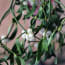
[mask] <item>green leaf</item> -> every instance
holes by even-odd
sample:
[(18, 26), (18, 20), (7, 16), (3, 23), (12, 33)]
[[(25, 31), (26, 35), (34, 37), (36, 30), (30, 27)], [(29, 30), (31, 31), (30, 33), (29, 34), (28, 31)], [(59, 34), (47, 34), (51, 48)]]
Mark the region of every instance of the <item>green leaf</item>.
[(10, 61), (10, 65), (14, 65), (14, 55), (12, 53), (10, 56), (10, 60), (9, 58)]
[(62, 5), (62, 6), (65, 10), (65, 7), (62, 2), (59, 1), (61, 0), (55, 0), (55, 2), (56, 2), (61, 5)]
[(53, 39), (56, 31), (54, 31), (51, 35), (48, 41), (48, 47), (51, 43), (51, 42)]
[[(17, 21), (19, 21), (22, 15), (22, 13), (21, 13), (16, 17)], [(15, 18), (11, 19), (14, 21), (12, 22), (16, 22)]]
[(0, 20), (0, 25), (1, 23), (4, 19), (10, 12), (10, 7), (4, 14)]
[(33, 29), (34, 29), (36, 24), (36, 19), (32, 18), (32, 20), (30, 22), (31, 25), (29, 26)]
[(0, 20), (0, 25), (4, 19), (10, 12), (11, 6), (12, 8), (13, 0), (11, 0), (10, 6), (6, 12), (4, 14)]
[(56, 11), (60, 13), (63, 13), (64, 12), (62, 8), (58, 7), (60, 8), (56, 8)]
[(9, 35), (11, 32), (14, 25), (15, 24), (11, 24), (8, 29), (7, 37), (8, 35), (9, 37)]
[(55, 58), (54, 63), (55, 64), (59, 63), (58, 62), (57, 58)]
[(49, 4), (48, 6), (49, 8), (48, 7), (49, 11), (49, 18), (51, 15), (51, 0), (49, 0)]
[[(55, 15), (51, 15), (49, 19), (47, 24), (47, 28), (52, 31), (54, 31), (55, 28), (60, 25), (61, 21), (60, 23), (60, 19), (58, 15), (59, 14), (53, 14)], [(56, 25), (53, 25), (54, 24)]]
[(17, 25), (16, 27), (9, 38), (9, 40), (13, 40), (15, 38), (17, 31)]
[(33, 54), (32, 53), (32, 48), (29, 43), (28, 47), (28, 51), (29, 49), (27, 56), (28, 60)]
[(54, 22), (56, 25), (59, 25), (60, 21), (59, 23), (59, 16), (56, 14), (52, 15), (51, 15), (50, 19), (49, 17), (48, 26), (50, 24), (51, 26)]
[(55, 52), (54, 45), (53, 43), (48, 46), (48, 51), (45, 52), (45, 56), (43, 57), (43, 61), (45, 61), (53, 56), (56, 57), (55, 53), (54, 50)]
[(17, 20), (21, 20), (20, 19), (22, 15), (21, 13), (16, 17)]
[(35, 35), (42, 29), (43, 25), (42, 23), (41, 25), (36, 27), (34, 31), (35, 31), (35, 34), (33, 35)]
[(15, 4), (18, 5), (20, 5), (20, 0), (15, 0)]
[(16, 56), (15, 59), (16, 59), (16, 63), (19, 65), (26, 65), (24, 59), (21, 58), (23, 57)]
[(32, 48), (30, 44), (29, 44), (28, 48), (30, 53), (32, 53)]
[(7, 64), (5, 65), (9, 65), (6, 59), (4, 58), (0, 58), (0, 63), (5, 62)]
[(31, 16), (32, 16), (36, 8), (35, 4), (34, 6), (33, 4), (32, 10), (30, 10), (26, 15), (25, 14), (23, 19), (27, 19)]
[(38, 13), (38, 15), (37, 15), (39, 19), (45, 18), (44, 17), (43, 8), (40, 6)]
[(20, 43), (18, 38), (17, 40), (16, 38), (16, 44), (17, 50), (19, 54), (20, 56), (21, 54)]
[(37, 56), (37, 60), (41, 60), (40, 59), (44, 51), (42, 46), (43, 46), (42, 42), (43, 40), (42, 38), (38, 44)]
[(16, 18), (16, 16), (13, 8), (11, 8), (11, 12), (14, 18), (13, 22), (16, 23), (18, 23), (22, 29), (24, 29), (26, 31), (25, 29)]
[(27, 9), (27, 6), (20, 5), (19, 10), (18, 8), (17, 13), (20, 13), (18, 14), (23, 13), (21, 12)]
[(17, 11), (17, 13), (22, 13), (22, 7), (20, 7)]
[(34, 65), (38, 65), (39, 61), (37, 59), (37, 57)]
[(45, 36), (44, 38), (43, 36), (42, 47), (44, 50), (44, 51), (48, 51), (48, 42)]
[(22, 65), (26, 65), (24, 59), (20, 58)]
[(16, 59), (16, 61), (17, 65), (21, 65), (21, 61), (19, 57), (14, 58)]
[[(24, 47), (23, 43), (24, 45), (24, 43), (23, 39), (20, 43), (18, 38), (17, 40), (16, 38), (16, 41), (11, 50), (15, 53), (16, 53), (16, 55), (22, 56), (25, 52)], [(11, 56), (11, 54), (10, 54), (8, 60)], [(17, 47), (17, 45), (18, 45), (18, 46)]]
[(64, 43), (64, 37), (62, 33), (60, 31), (59, 34), (59, 40), (58, 41), (61, 47)]

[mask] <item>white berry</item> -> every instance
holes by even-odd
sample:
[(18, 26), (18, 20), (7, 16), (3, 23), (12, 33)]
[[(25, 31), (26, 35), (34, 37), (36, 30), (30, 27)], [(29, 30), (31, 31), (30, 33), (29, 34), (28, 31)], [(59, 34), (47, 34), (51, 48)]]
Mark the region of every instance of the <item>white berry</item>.
[(22, 32), (22, 34), (26, 32), (23, 30), (22, 30), (21, 34)]
[(30, 27), (27, 31), (27, 33), (32, 33), (32, 29)]
[(9, 41), (9, 40), (4, 38), (7, 36), (4, 35), (2, 36), (1, 37), (1, 42), (4, 43), (8, 43)]
[(45, 32), (43, 32), (43, 38), (45, 36)]
[(25, 39), (26, 39), (26, 34), (24, 34), (26, 33), (22, 34), (22, 38)]
[(27, 5), (27, 1), (25, 1), (24, 0), (23, 5)]

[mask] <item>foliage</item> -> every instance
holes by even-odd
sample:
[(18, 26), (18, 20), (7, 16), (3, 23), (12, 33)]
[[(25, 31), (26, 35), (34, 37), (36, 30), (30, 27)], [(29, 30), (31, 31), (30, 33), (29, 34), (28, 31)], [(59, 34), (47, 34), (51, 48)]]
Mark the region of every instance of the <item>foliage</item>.
[[(61, 48), (65, 45), (64, 40), (64, 38), (65, 34), (62, 34), (61, 29), (62, 31), (62, 27), (65, 25), (63, 25), (65, 21), (65, 18), (61, 18), (60, 12), (62, 15), (64, 12), (63, 8), (61, 7), (64, 7), (65, 9), (65, 7), (61, 2), (60, 0), (14, 0), (16, 1), (12, 0), (11, 1), (11, 3), (9, 8), (4, 14), (0, 20), (0, 25), (3, 21), (5, 17), (6, 19), (6, 16), (10, 13), (12, 13), (13, 18), (12, 19), (12, 24), (9, 26), (7, 35), (4, 38), (0, 39), (0, 43), (1, 47), (2, 47), (7, 51), (9, 55), (6, 58), (6, 56), (0, 59), (0, 65), (1, 65), (2, 62), (4, 62), (7, 64), (5, 65), (9, 65), (8, 62), (9, 59), (10, 61), (10, 65), (15, 65), (15, 61), (17, 65), (26, 65), (26, 64), (30, 59), (29, 65), (34, 65), (32, 64), (39, 65), (37, 64), (41, 61), (40, 60), (44, 61), (42, 62), (46, 61), (49, 57), (50, 59), (53, 55), (55, 58), (56, 63), (55, 61), (56, 64), (57, 62), (57, 57), (55, 53), (55, 46), (53, 41), (56, 36), (57, 33), (59, 33), (59, 38), (58, 40), (59, 44), (59, 48)], [(28, 20), (31, 19), (30, 22), (30, 26), (28, 30), (25, 29), (22, 24), (21, 25), (19, 21), (21, 18), (21, 16), (24, 21), (28, 19)], [(10, 41), (14, 39), (14, 38), (17, 40), (15, 41), (13, 46), (12, 49), (10, 49), (5, 45), (2, 43), (8, 40), (8, 42), (12, 42)], [(23, 32), (16, 38), (15, 37), (16, 36), (18, 29), (18, 25), (25, 31), (21, 31)], [(38, 50), (34, 51), (33, 52), (32, 47), (35, 45), (31, 46), (31, 42), (32, 44), (33, 42), (38, 44), (37, 49)], [(38, 38), (37, 35), (41, 30), (42, 29), (44, 29), (44, 31), (41, 38)], [(14, 7), (15, 9), (15, 6), (19, 6), (19, 8), (16, 12), (17, 13), (18, 13), (17, 17), (15, 13)], [(38, 25), (37, 26), (37, 22), (39, 19), (40, 24)], [(25, 46), (27, 41), (28, 45), (26, 48)], [(23, 37), (21, 41), (20, 39), (21, 35)], [(36, 37), (38, 40), (39, 41), (34, 40)], [(50, 31), (51, 32), (50, 34), (48, 33), (49, 34), (46, 33)], [(42, 56), (44, 60), (41, 59)], [(13, 31), (13, 27), (15, 27), (14, 29)], [(34, 39), (31, 38), (33, 37)], [(26, 15), (25, 13), (26, 11)]]

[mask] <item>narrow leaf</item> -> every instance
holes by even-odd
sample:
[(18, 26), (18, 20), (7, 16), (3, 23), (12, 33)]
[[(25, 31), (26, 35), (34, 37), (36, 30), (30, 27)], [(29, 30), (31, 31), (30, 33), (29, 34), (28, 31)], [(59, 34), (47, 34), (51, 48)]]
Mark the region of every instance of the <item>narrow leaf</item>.
[(11, 40), (15, 38), (17, 31), (17, 25), (16, 27), (9, 38), (9, 40)]
[(0, 25), (1, 23), (4, 19), (10, 12), (10, 9), (8, 9), (4, 14), (0, 20)]

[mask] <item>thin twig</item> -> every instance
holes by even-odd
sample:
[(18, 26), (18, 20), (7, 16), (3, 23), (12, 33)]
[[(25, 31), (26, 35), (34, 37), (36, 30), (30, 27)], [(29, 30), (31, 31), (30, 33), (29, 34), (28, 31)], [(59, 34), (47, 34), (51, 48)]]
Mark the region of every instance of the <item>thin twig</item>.
[(28, 41), (31, 42), (40, 42), (38, 41)]
[(20, 23), (16, 18), (13, 7), (12, 5), (11, 12), (17, 24), (18, 23), (19, 24), (21, 28), (25, 30), (26, 33), (26, 29), (23, 27), (22, 23), (21, 25)]
[(36, 36), (33, 37), (38, 38), (36, 39), (40, 40), (40, 38)]

